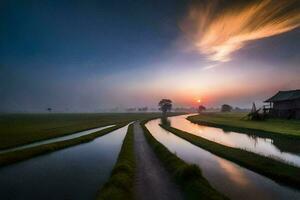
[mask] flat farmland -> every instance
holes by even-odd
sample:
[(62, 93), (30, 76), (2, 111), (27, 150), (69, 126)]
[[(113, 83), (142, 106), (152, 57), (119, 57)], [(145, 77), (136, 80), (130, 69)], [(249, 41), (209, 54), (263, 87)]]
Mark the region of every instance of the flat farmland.
[(102, 113), (92, 114), (88, 113), (72, 114), (58, 114), (55, 113), (51, 114), (1, 114), (0, 117), (0, 149), (4, 149), (29, 143), (69, 134), (76, 132), (98, 127), (114, 124), (116, 124), (138, 120), (142, 120), (148, 118), (158, 117), (162, 114), (158, 113), (108, 113), (110, 114)]

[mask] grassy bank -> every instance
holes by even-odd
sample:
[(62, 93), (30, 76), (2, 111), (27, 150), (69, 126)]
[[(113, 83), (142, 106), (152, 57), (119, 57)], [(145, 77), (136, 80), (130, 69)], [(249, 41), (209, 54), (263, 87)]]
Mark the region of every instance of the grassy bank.
[(200, 115), (192, 116), (188, 117), (187, 119), (194, 123), (222, 128), (229, 131), (235, 131), (244, 132), (257, 135), (269, 137), (275, 136), (276, 137), (288, 137), (298, 139), (300, 140), (300, 121), (298, 120), (271, 119), (264, 121), (255, 121), (243, 119), (243, 118), (248, 113), (201, 113)]
[(222, 145), (208, 140), (194, 135), (177, 129), (172, 127), (160, 125), (165, 129), (197, 146), (198, 146), (214, 154), (234, 162), (249, 169), (259, 173), (279, 182), (284, 183), (297, 188), (300, 188), (300, 168), (289, 165), (267, 157), (243, 150)]
[(54, 114), (0, 114), (0, 149), (3, 149), (17, 146), (51, 138), (69, 134), (76, 132), (98, 127), (127, 122), (145, 119), (153, 117), (158, 117), (162, 114), (158, 113), (113, 113), (83, 114)]
[(121, 200), (125, 199), (127, 200), (134, 199), (133, 188), (135, 168), (134, 144), (133, 126), (134, 125), (130, 125), (126, 135), (120, 152), (116, 163), (109, 179), (103, 186), (100, 190), (97, 199), (102, 200), (110, 200), (112, 199), (117, 200)]
[(153, 149), (155, 153), (162, 162), (167, 170), (171, 175), (172, 177), (181, 188), (184, 193), (186, 199), (193, 199), (197, 200), (202, 199), (212, 200), (223, 199), (228, 199), (213, 188), (211, 186), (207, 180), (203, 177), (201, 171), (198, 166), (194, 165), (189, 165), (172, 153), (165, 147), (154, 138), (145, 126), (146, 121), (141, 123), (145, 135), (147, 140)]
[(65, 148), (82, 143), (88, 142), (93, 140), (98, 137), (102, 136), (122, 127), (126, 125), (128, 123), (122, 123), (115, 126), (96, 132), (76, 138), (70, 140), (57, 142), (43, 145), (26, 149), (14, 151), (8, 153), (0, 154), (0, 166), (6, 165), (23, 160), (28, 159), (35, 156), (47, 153), (61, 149)]

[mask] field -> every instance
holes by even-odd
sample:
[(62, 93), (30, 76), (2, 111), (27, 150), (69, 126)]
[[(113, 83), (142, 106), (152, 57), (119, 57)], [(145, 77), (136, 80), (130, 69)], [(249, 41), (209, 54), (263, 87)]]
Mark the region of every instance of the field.
[(4, 114), (0, 115), (0, 149), (3, 149), (50, 138), (64, 135), (73, 133), (79, 131), (114, 124), (119, 124), (124, 122), (128, 122), (140, 119), (141, 120), (147, 118), (157, 117), (160, 116), (160, 113), (124, 113), (104, 114), (99, 114)]
[(98, 131), (93, 133), (76, 138), (70, 139), (65, 141), (61, 141), (48, 144), (45, 144), (34, 147), (14, 151), (1, 154), (0, 155), (0, 166), (11, 164), (20, 161), (28, 159), (35, 156), (48, 153), (76, 145), (89, 142), (97, 138), (107, 134), (122, 127), (126, 125), (126, 123), (120, 123), (118, 125)]
[(271, 119), (264, 121), (255, 121), (247, 120), (244, 118), (248, 113), (202, 113), (199, 115), (188, 117), (191, 122), (196, 123), (212, 126), (223, 128), (230, 130), (234, 130), (245, 131), (253, 130), (272, 133), (280, 136), (284, 136), (295, 137), (300, 138), (300, 121), (298, 120)]
[[(233, 191), (245, 193), (244, 187), (273, 188), (271, 181), (261, 183), (251, 182), (259, 176), (263, 179), (273, 179), (277, 183), (283, 184), (290, 189), (278, 192), (283, 195), (290, 194), (299, 189), (299, 168), (270, 158), (241, 149), (225, 146), (217, 143), (168, 126), (160, 125), (165, 129), (173, 133), (159, 132), (153, 124), (154, 129), (148, 130), (145, 125), (149, 120), (160, 117), (161, 113), (113, 113), (109, 114), (21, 114), (1, 115), (1, 132), (0, 137), (7, 139), (1, 141), (2, 147), (13, 146), (39, 140), (72, 133), (82, 130), (114, 124), (115, 126), (85, 135), (80, 137), (1, 154), (0, 159), (0, 167), (17, 172), (27, 165), (34, 166), (36, 161), (49, 160), (65, 152), (63, 157), (66, 161), (60, 159), (59, 163), (70, 162), (75, 154), (80, 156), (78, 162), (87, 155), (91, 155), (90, 160), (94, 161), (101, 155), (104, 160), (110, 156), (114, 149), (109, 147), (117, 140), (121, 132), (113, 132), (129, 123), (127, 122), (138, 121), (128, 127), (125, 139), (120, 140), (123, 144), (116, 159), (114, 167), (111, 165), (110, 178), (107, 171), (107, 178), (103, 179), (99, 175), (99, 182), (105, 180), (103, 185), (90, 184), (98, 187), (94, 195), (99, 199), (142, 199), (139, 194), (145, 195), (155, 199), (162, 199), (154, 195), (158, 193), (162, 196), (172, 193), (182, 195), (182, 199), (231, 199), (232, 194), (215, 183), (220, 181), (210, 178), (202, 166), (197, 164), (199, 157), (190, 156), (191, 160), (185, 160), (187, 156), (193, 155), (191, 150), (186, 154), (181, 154), (191, 146), (181, 147), (182, 143), (178, 142), (170, 137), (168, 141), (178, 147), (179, 152), (169, 149), (159, 140), (170, 135), (175, 135), (189, 142), (188, 145), (195, 145), (213, 154), (231, 161), (261, 175), (243, 175), (244, 180), (249, 181), (249, 187), (244, 185), (235, 185)], [(263, 122), (255, 122), (242, 120), (243, 113), (205, 114), (194, 116), (191, 120), (198, 120), (204, 118), (211, 119), (209, 123), (213, 122), (218, 126), (216, 122), (227, 121), (226, 127), (235, 128), (227, 124), (237, 121), (241, 128), (258, 129), (258, 127), (269, 128), (264, 130), (274, 129), (271, 124), (276, 124), (284, 123), (284, 120), (270, 120)], [(231, 172), (221, 167), (208, 170), (229, 176), (236, 175), (238, 179), (242, 176), (235, 172), (235, 167)], [(113, 134), (117, 134), (101, 145), (106, 149), (98, 153), (98, 142)], [(209, 157), (203, 157), (202, 163), (207, 162), (208, 166), (217, 164)], [(55, 176), (60, 176), (70, 170), (68, 164), (67, 169), (63, 169), (59, 172), (55, 172)], [(295, 125), (287, 127), (291, 130), (296, 128), (298, 121), (286, 121)], [(275, 190), (268, 189), (263, 193), (275, 195)], [(105, 161), (99, 165), (99, 174), (105, 167)], [(20, 168), (11, 168), (9, 164), (16, 163)], [(232, 184), (230, 178), (225, 180), (219, 178), (227, 184)], [(152, 134), (162, 134), (160, 139), (156, 139)], [(93, 166), (93, 162), (87, 164), (83, 164), (84, 168)], [(84, 150), (78, 151), (77, 146), (85, 146)], [(145, 136), (145, 142), (141, 142), (141, 135)], [(166, 173), (162, 173), (155, 169), (164, 169)], [(170, 116), (182, 114), (183, 113), (171, 113)], [(44, 169), (51, 171), (57, 163), (53, 163), (52, 169)], [(158, 120), (157, 126), (161, 129), (159, 125), (162, 121)], [(35, 178), (41, 178), (38, 172)], [(18, 188), (23, 188), (23, 184), (19, 184)], [(36, 173), (30, 169), (34, 177)], [(3, 191), (9, 196), (8, 190)], [(70, 164), (76, 166), (76, 161)], [(0, 175), (5, 176), (5, 170)], [(26, 184), (30, 184), (30, 178)], [(2, 186), (6, 184), (4, 179)], [(192, 124), (186, 120), (187, 124)], [(244, 124), (253, 124), (247, 126)], [(66, 151), (58, 151), (64, 149)]]

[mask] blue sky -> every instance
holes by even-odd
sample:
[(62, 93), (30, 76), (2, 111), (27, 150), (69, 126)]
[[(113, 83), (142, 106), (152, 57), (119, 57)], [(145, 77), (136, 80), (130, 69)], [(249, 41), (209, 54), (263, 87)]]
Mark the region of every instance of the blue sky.
[[(259, 102), (278, 90), (299, 88), (299, 62), (300, 32), (298, 27), (289, 28), (299, 24), (299, 18), (291, 11), (289, 16), (292, 20), (281, 27), (267, 27), (268, 23), (256, 25), (272, 30), (275, 34), (266, 33), (264, 29), (258, 34), (254, 31), (247, 33), (247, 37), (253, 37), (248, 41), (243, 40), (245, 34), (234, 32), (239, 40), (232, 51), (225, 51), (225, 57), (230, 60), (210, 58), (220, 52), (224, 52), (224, 46), (231, 40), (222, 33), (217, 35), (217, 39), (225, 37), (217, 46), (222, 48), (215, 52), (210, 49), (217, 49), (204, 38), (212, 38), (212, 33), (194, 27), (194, 21), (205, 18), (205, 30), (212, 26), (216, 31), (219, 24), (233, 23), (225, 10), (236, 7), (234, 1), (224, 7), (222, 20), (209, 16), (195, 15), (197, 20), (188, 18), (191, 9), (200, 12), (202, 8), (190, 1), (84, 1), (12, 1), (1, 1), (0, 6), (0, 83), (0, 94), (1, 98), (0, 111), (29, 111), (40, 112), (51, 106), (55, 111), (94, 111), (116, 107), (148, 106), (155, 107), (160, 98), (171, 98), (177, 106), (193, 106), (196, 99), (201, 98), (207, 106), (219, 106), (222, 102), (247, 108), (254, 101)], [(237, 14), (243, 14), (243, 10), (237, 10)], [(246, 10), (251, 5), (244, 5)]]

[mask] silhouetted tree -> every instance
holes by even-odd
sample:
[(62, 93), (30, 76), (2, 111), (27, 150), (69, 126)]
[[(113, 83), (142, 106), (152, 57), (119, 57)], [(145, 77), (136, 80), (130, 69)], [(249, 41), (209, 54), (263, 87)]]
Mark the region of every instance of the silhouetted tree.
[(159, 102), (158, 107), (159, 105), (159, 111), (160, 109), (165, 117), (166, 113), (172, 109), (172, 101), (169, 99), (163, 99)]
[(223, 104), (221, 108), (221, 112), (231, 112), (232, 108), (231, 106), (227, 104)]
[(198, 108), (198, 112), (200, 113), (205, 110), (207, 110), (205, 109), (207, 108), (202, 105), (201, 104)]
[(52, 111), (52, 108), (47, 108), (47, 111), (50, 112)]
[(234, 107), (236, 108), (233, 110), (237, 111), (241, 111), (242, 109), (238, 107)]

